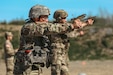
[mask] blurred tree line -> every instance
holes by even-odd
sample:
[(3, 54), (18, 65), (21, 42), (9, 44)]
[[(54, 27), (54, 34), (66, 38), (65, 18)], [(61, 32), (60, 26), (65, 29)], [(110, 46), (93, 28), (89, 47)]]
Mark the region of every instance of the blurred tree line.
[[(97, 59), (101, 60), (108, 59), (113, 59), (113, 14), (109, 14), (106, 10), (106, 12), (100, 9), (100, 13), (99, 16), (96, 16), (95, 21), (93, 26), (85, 27), (85, 29), (83, 30), (85, 33), (85, 35), (77, 37), (78, 38), (69, 38), (70, 40), (71, 48), (70, 46), (69, 54), (70, 60), (87, 60), (85, 59), (90, 60), (88, 59), (92, 60)], [(25, 22), (25, 20), (23, 19), (15, 19), (13, 20), (9, 22), (8, 22), (5, 20), (0, 22), (0, 34), (1, 32), (0, 39), (0, 49), (3, 49), (3, 44), (5, 40), (3, 34), (6, 31), (10, 31), (14, 34), (14, 38), (12, 42), (14, 46), (14, 48), (18, 48), (19, 44), (20, 30), (21, 29), (13, 30), (17, 25), (21, 25), (22, 26)], [(10, 29), (12, 28), (6, 29), (8, 27), (2, 27), (3, 25), (6, 26), (14, 25), (14, 28)]]
[(5, 20), (1, 21), (0, 24), (5, 25), (23, 25), (25, 22), (25, 20), (21, 18), (19, 19), (14, 19), (9, 22), (8, 22)]

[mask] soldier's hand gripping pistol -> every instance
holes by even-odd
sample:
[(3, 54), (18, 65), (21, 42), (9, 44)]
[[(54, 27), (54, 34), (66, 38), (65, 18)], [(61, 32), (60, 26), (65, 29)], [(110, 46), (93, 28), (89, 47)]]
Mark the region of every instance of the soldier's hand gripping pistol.
[(84, 20), (85, 23), (87, 23), (87, 25), (92, 25), (93, 24), (96, 17), (97, 16), (92, 16), (90, 17), (89, 17), (85, 19)]
[(75, 20), (80, 19), (78, 20), (83, 20), (86, 16), (86, 14), (83, 14), (75, 18), (72, 18), (71, 21), (73, 23), (75, 23)]
[(71, 21), (76, 29), (78, 29), (78, 32), (85, 31), (83, 30), (85, 26), (92, 25), (94, 22), (95, 16), (86, 18), (87, 19), (84, 19), (86, 15), (87, 14), (83, 14), (75, 18), (72, 18)]
[(78, 29), (82, 27), (82, 20), (85, 18), (86, 14), (83, 14), (75, 18), (72, 18), (71, 21), (74, 26), (75, 29)]
[(83, 20), (81, 24), (82, 25), (81, 29), (80, 27), (78, 31), (83, 31), (88, 32), (89, 30), (89, 28), (85, 28), (83, 27), (93, 25), (94, 21), (96, 17), (97, 16), (93, 16), (89, 17)]

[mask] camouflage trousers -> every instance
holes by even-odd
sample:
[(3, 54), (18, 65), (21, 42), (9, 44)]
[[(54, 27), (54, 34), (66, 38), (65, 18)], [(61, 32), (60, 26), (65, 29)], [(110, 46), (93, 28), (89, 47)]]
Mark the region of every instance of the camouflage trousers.
[(68, 55), (67, 51), (68, 53), (66, 46), (65, 48), (66, 45), (61, 42), (62, 43), (59, 42), (57, 43), (52, 43), (52, 52), (53, 54), (51, 56), (51, 64), (52, 62), (51, 67), (51, 75), (69, 75), (68, 64), (69, 60)]
[(51, 75), (69, 75), (69, 71), (67, 66), (65, 65), (52, 65), (51, 68)]
[(13, 75), (14, 62), (12, 61), (14, 61), (14, 57), (13, 56), (9, 58), (7, 58), (5, 59), (6, 67), (6, 75)]

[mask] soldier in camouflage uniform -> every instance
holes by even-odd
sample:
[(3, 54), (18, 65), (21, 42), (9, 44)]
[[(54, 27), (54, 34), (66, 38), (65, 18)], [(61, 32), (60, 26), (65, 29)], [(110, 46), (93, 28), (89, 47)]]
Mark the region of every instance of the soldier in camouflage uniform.
[[(51, 23), (47, 23), (48, 21), (48, 17), (50, 14), (50, 12), (48, 8), (42, 5), (37, 5), (33, 6), (30, 10), (29, 15), (30, 20), (27, 21), (25, 25), (24, 24), (21, 30), (20, 45), (20, 46), (18, 51), (15, 56), (15, 62), (14, 71), (14, 75), (30, 75), (35, 73), (36, 74), (41, 75), (42, 73), (42, 67), (46, 66), (45, 65), (46, 59), (47, 59), (46, 57), (46, 53), (50, 50), (48, 50), (46, 42), (49, 42), (47, 40), (48, 36), (47, 38), (45, 35), (49, 35), (50, 34), (62, 32), (62, 33), (66, 31), (72, 30), (74, 28), (74, 24), (73, 26), (64, 26), (66, 27), (59, 25), (55, 25)], [(46, 38), (46, 41), (45, 40)]]
[[(15, 56), (15, 60), (14, 75), (33, 75), (31, 74), (41, 75), (42, 73), (42, 67), (44, 67), (46, 59), (46, 49), (44, 47), (43, 38), (45, 37), (41, 34), (43, 34), (45, 25), (47, 25), (48, 19), (48, 15), (50, 15), (50, 12), (48, 8), (42, 5), (37, 5), (33, 6), (30, 10), (29, 15), (30, 20), (28, 20), (24, 26), (23, 26), (21, 30), (20, 45), (19, 49)], [(41, 57), (42, 56), (44, 57)]]
[(5, 59), (6, 67), (6, 75), (13, 75), (13, 70), (14, 64), (13, 60), (14, 62), (14, 52), (15, 54), (13, 46), (11, 42), (12, 38), (13, 38), (13, 34), (10, 32), (6, 32), (5, 35), (6, 40), (4, 46)]
[[(68, 63), (69, 59), (68, 56), (68, 52), (70, 44), (68, 38), (68, 37), (72, 37), (68, 35), (70, 34), (66, 34), (72, 32), (70, 31), (66, 33), (55, 34), (50, 36), (49, 39), (50, 37), (51, 47), (51, 54), (52, 52), (51, 57), (51, 75), (69, 75), (68, 67)], [(68, 26), (72, 24), (66, 22), (66, 17), (69, 15), (63, 10), (56, 10), (54, 14), (54, 16), (53, 16), (56, 21), (55, 20), (54, 24), (59, 24), (63, 26)], [(87, 25), (87, 23), (85, 23), (81, 22), (79, 18), (78, 18), (74, 20), (74, 22), (76, 29), (81, 28)], [(81, 35), (84, 33), (80, 32), (75, 32), (77, 30), (72, 30), (74, 31), (74, 37), (79, 36), (77, 35)]]

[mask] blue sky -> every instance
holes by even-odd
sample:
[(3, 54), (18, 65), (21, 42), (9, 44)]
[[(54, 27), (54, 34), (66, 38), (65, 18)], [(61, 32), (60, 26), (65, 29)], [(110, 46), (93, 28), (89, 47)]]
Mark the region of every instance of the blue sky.
[(63, 9), (67, 11), (69, 15), (68, 18), (69, 19), (85, 13), (86, 14), (95, 15), (93, 16), (97, 16), (101, 13), (99, 13), (99, 9), (103, 9), (102, 10), (107, 12), (105, 13), (113, 14), (113, 10), (112, 6), (113, 4), (113, 0), (1, 0), (0, 5), (0, 21), (7, 20), (5, 21), (10, 21), (14, 19), (18, 19), (16, 18), (21, 19), (19, 18), (27, 19), (28, 17), (28, 13), (30, 8), (35, 5), (38, 4), (44, 5), (48, 7), (49, 9), (50, 7), (51, 14), (49, 18), (51, 21), (53, 13), (53, 12), (58, 9)]

